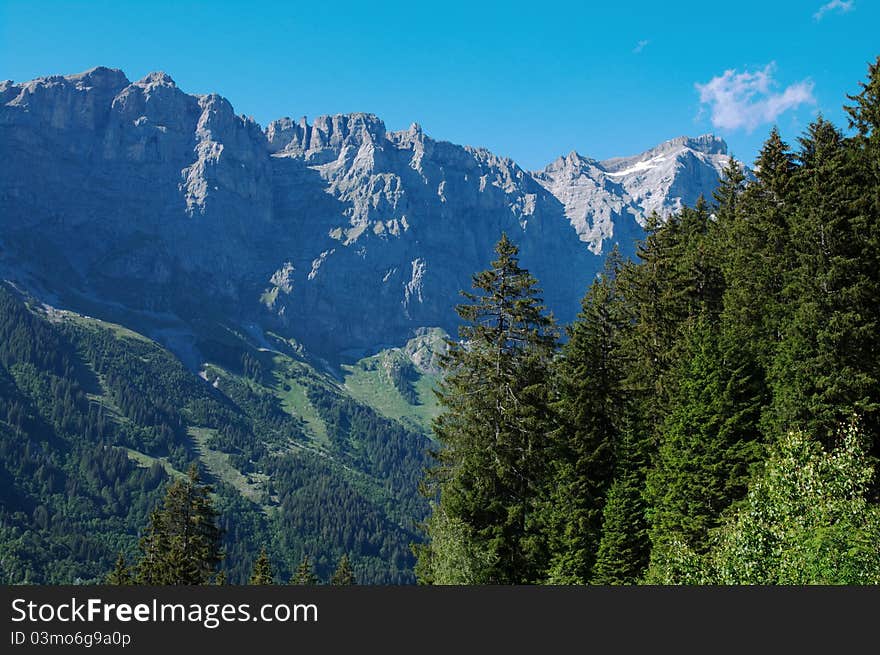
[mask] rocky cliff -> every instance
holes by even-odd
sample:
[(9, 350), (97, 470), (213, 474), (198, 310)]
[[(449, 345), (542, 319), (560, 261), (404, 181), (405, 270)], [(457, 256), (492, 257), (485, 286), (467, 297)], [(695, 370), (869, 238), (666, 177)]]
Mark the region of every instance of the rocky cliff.
[(607, 241), (615, 241), (625, 246), (639, 238), (647, 216), (654, 212), (665, 218), (687, 205), (693, 205), (701, 195), (709, 199), (729, 161), (725, 141), (712, 135), (704, 135), (696, 138), (678, 137), (638, 155), (597, 161), (574, 152), (553, 162), (542, 171), (534, 172), (535, 179), (564, 204), (566, 215), (579, 236), (595, 254), (601, 253)]
[(483, 149), (433, 140), (415, 124), (405, 131), (389, 131), (376, 115), (354, 114), (274, 121), (265, 128), (238, 114), (220, 95), (187, 95), (163, 72), (131, 83), (120, 70), (96, 68), (81, 74), (0, 84), (0, 274), (73, 306), (87, 299), (91, 308), (111, 305), (171, 314), (188, 321), (213, 316), (275, 329), (326, 355), (369, 352), (380, 346), (403, 343), (420, 326), (440, 326), (454, 333), (459, 289), (469, 288), (471, 273), (486, 267), (502, 231), (521, 247), (522, 262), (539, 278), (547, 303), (561, 321), (571, 320), (610, 243), (617, 242), (629, 253), (648, 212), (669, 213), (711, 191), (726, 160), (726, 145), (714, 136), (675, 139), (638, 156), (598, 162), (573, 153), (532, 174)]

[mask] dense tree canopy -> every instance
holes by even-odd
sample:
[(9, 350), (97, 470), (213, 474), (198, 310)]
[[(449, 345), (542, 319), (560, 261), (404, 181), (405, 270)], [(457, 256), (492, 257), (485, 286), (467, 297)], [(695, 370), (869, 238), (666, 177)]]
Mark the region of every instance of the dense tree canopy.
[[(634, 263), (609, 258), (609, 268), (587, 291), (580, 316), (567, 330), (568, 341), (552, 356), (550, 343), (532, 346), (535, 365), (515, 384), (540, 384), (513, 409), (496, 402), (494, 373), (530, 349), (504, 360), (492, 356), (507, 351), (491, 348), (504, 323), (491, 308), (505, 306), (498, 286), (504, 258), (474, 279), (486, 295), (461, 314), (467, 326), (450, 360), (442, 398), (445, 411), (437, 421), (439, 499), (427, 524), (431, 545), (423, 550), (421, 579), (426, 582), (526, 582), (624, 584), (640, 582), (787, 583), (868, 583), (877, 581), (877, 492), (868, 454), (879, 455), (880, 363), (880, 135), (880, 58), (847, 109), (855, 134), (849, 137), (819, 115), (792, 149), (773, 128), (750, 174), (732, 159), (711, 204), (703, 199), (666, 220), (650, 217)], [(546, 443), (544, 464), (523, 468), (497, 454), (492, 428), (528, 410), (531, 436), (516, 443)], [(498, 575), (499, 550), (506, 518), (528, 515), (534, 530), (519, 545), (518, 575)], [(526, 471), (528, 484), (511, 494), (501, 482)], [(860, 429), (845, 428), (856, 416)]]

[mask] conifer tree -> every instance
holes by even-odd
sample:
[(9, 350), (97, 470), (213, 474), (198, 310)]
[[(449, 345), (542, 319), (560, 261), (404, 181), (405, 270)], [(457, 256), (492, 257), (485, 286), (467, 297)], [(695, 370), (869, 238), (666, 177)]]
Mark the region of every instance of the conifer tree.
[(453, 537), (444, 532), (444, 526), (456, 526), (455, 540), (468, 539), (457, 551), (472, 559), (464, 568), (472, 572), (475, 582), (494, 584), (538, 582), (546, 568), (546, 543), (539, 510), (544, 497), (551, 443), (548, 435), (552, 427), (548, 382), (550, 364), (558, 339), (552, 318), (545, 314), (535, 279), (518, 264), (518, 250), (504, 235), (497, 244), (491, 268), (473, 276), (473, 292), (462, 292), (468, 302), (456, 308), (464, 323), (460, 330), (461, 342), (451, 344), (441, 363), (447, 374), (437, 395), (444, 410), (434, 423), (434, 432), (441, 447), (436, 455), (438, 465), (431, 471), (431, 493), (439, 492), (439, 503), (426, 525), (430, 544), (419, 552), (422, 575), (441, 585), (449, 582), (434, 571), (430, 561), (433, 553), (447, 550), (442, 542)]
[(609, 254), (603, 275), (594, 282), (582, 303), (582, 309), (577, 319), (569, 329), (569, 337), (556, 368), (555, 382), (559, 396), (556, 406), (560, 426), (556, 434), (559, 445), (552, 472), (554, 480), (549, 511), (551, 560), (548, 580), (555, 584), (584, 584), (589, 582), (599, 543), (606, 492), (613, 478), (615, 446), (619, 436), (622, 407), (626, 400), (622, 391), (623, 371), (619, 346), (625, 318), (620, 307), (621, 300), (615, 286), (615, 279), (622, 263), (616, 249)]
[(143, 584), (154, 585), (193, 585), (208, 584), (215, 576), (223, 556), (220, 543), (221, 535), (217, 523), (217, 514), (210, 495), (213, 489), (201, 481), (197, 467), (192, 464), (186, 479), (173, 481), (167, 489), (162, 508), (153, 510), (150, 516), (150, 523), (140, 541), (142, 557), (138, 565), (138, 581)]
[(248, 584), (255, 585), (272, 585), (275, 583), (274, 576), (265, 547), (261, 551), (255, 562), (251, 577)]
[(774, 125), (755, 162), (756, 175), (760, 184), (757, 192), (772, 199), (777, 204), (785, 203), (790, 196), (792, 178), (795, 168), (794, 158), (787, 143), (783, 141), (777, 127)]
[(615, 478), (608, 491), (603, 509), (601, 535), (590, 583), (598, 585), (619, 585), (634, 584), (639, 581), (648, 565), (650, 550), (646, 517), (647, 505), (644, 494), (647, 459), (644, 454), (646, 447), (643, 439), (641, 444), (630, 432), (624, 430), (615, 450)]
[(858, 176), (845, 149), (843, 134), (820, 116), (800, 140), (800, 167), (795, 177), (799, 194), (796, 208), (791, 212), (791, 238), (796, 264), (788, 274), (784, 297), (789, 308), (789, 319), (782, 329), (783, 338), (770, 372), (774, 391), (773, 418), (776, 432), (800, 428), (829, 444), (838, 425), (854, 411), (867, 419), (877, 408), (877, 359), (874, 355), (878, 330), (876, 273), (872, 266), (875, 255), (864, 240), (866, 226), (858, 211), (863, 190), (857, 182)]
[(664, 551), (672, 542), (681, 541), (700, 554), (707, 549), (710, 530), (718, 525), (722, 512), (745, 494), (751, 466), (760, 459), (761, 448), (755, 431), (763, 401), (761, 390), (748, 366), (749, 360), (725, 344), (707, 318), (701, 317), (695, 323), (688, 340), (688, 346), (677, 369), (678, 382), (671, 410), (664, 422), (656, 463), (648, 475), (647, 484), (651, 506), (649, 513), (652, 559), (655, 563), (664, 560)]
[[(868, 66), (868, 81), (860, 83), (861, 91), (857, 94), (846, 97), (855, 104), (844, 107), (849, 116), (850, 127), (856, 129), (858, 133), (858, 139), (867, 143), (858, 144), (862, 147), (870, 146), (876, 151), (880, 150), (880, 55)], [(875, 161), (874, 166), (880, 169), (880, 162)]]
[(786, 273), (793, 267), (789, 222), (793, 199), (795, 163), (789, 148), (774, 126), (756, 161), (756, 181), (748, 185), (740, 196), (734, 213), (724, 212), (719, 215), (719, 229), (723, 234), (724, 254), (720, 261), (725, 282), (723, 320), (729, 328), (736, 331), (740, 346), (756, 360), (763, 370), (768, 370), (781, 336), (781, 326), (785, 321), (785, 305), (783, 297)]
[(723, 278), (710, 243), (715, 234), (707, 203), (701, 198), (694, 209), (687, 209), (663, 223), (657, 215), (649, 218), (646, 228), (647, 235), (638, 248), (639, 265), (622, 267), (617, 283), (628, 325), (621, 338), (622, 359), (626, 360), (624, 384), (628, 398), (638, 406), (633, 415), (641, 425), (632, 426), (633, 432), (656, 443), (658, 430), (667, 410), (675, 382), (672, 369), (680, 357), (683, 326), (701, 313), (720, 313), (723, 290)]
[(343, 554), (339, 561), (338, 565), (330, 580), (330, 584), (342, 586), (356, 584), (354, 573), (347, 554)]
[(704, 197), (700, 196), (693, 208), (684, 208), (676, 219), (679, 225), (673, 261), (677, 271), (670, 290), (681, 297), (683, 315), (690, 319), (703, 314), (713, 319), (721, 312), (724, 281), (718, 258), (719, 240), (716, 234), (716, 222), (710, 218), (710, 208)]
[(305, 553), (291, 581), (291, 584), (296, 585), (316, 585), (319, 581), (314, 571), (312, 562), (309, 556)]
[(655, 214), (648, 218), (645, 239), (638, 245), (638, 264), (623, 264), (615, 279), (623, 327), (616, 360), (622, 371), (621, 391), (626, 406), (619, 408), (619, 429), (627, 445), (616, 448), (625, 458), (616, 457), (614, 479), (602, 517), (603, 526), (593, 578), (599, 584), (631, 582), (642, 576), (651, 550), (645, 526), (645, 480), (660, 440), (660, 430), (673, 396), (675, 383), (674, 366), (681, 356), (681, 330), (693, 313), (709, 306), (718, 307), (718, 274), (712, 270), (704, 242), (709, 231), (707, 206), (702, 202), (698, 211), (690, 210), (686, 216), (672, 216), (665, 223)]
[[(716, 220), (720, 223), (735, 219), (738, 209), (740, 200), (745, 188), (746, 177), (743, 171), (741, 163), (731, 156), (722, 172), (718, 186), (712, 195), (715, 201), (715, 208)], [(732, 244), (723, 244), (725, 247)]]
[(638, 264), (623, 265), (616, 278), (616, 287), (623, 300), (623, 309), (628, 326), (622, 335), (621, 348), (625, 374), (624, 387), (633, 409), (631, 417), (638, 425), (629, 426), (634, 432), (649, 442), (661, 420), (669, 395), (669, 389), (667, 372), (675, 358), (674, 348), (680, 323), (687, 315), (672, 297), (668, 289), (675, 274), (673, 263), (679, 222), (673, 218), (664, 225), (658, 215), (654, 214), (647, 219), (645, 239), (637, 247)]
[[(861, 235), (862, 253), (862, 272), (872, 290), (865, 310), (868, 316), (880, 317), (880, 259), (880, 55), (869, 65), (867, 81), (860, 83), (861, 92), (847, 97), (854, 103), (844, 107), (850, 117), (849, 125), (857, 131), (856, 136), (847, 142), (847, 151), (852, 160), (860, 191), (853, 212), (853, 224)], [(880, 458), (880, 412), (875, 411), (863, 418), (863, 424), (866, 432), (873, 441), (873, 456)], [(880, 359), (875, 356), (870, 360), (874, 365), (870, 372), (874, 380), (880, 380)], [(875, 395), (878, 390), (875, 384)]]
[(107, 577), (107, 584), (112, 585), (130, 585), (134, 584), (134, 580), (131, 569), (127, 564), (123, 553), (120, 551), (118, 555), (114, 569)]

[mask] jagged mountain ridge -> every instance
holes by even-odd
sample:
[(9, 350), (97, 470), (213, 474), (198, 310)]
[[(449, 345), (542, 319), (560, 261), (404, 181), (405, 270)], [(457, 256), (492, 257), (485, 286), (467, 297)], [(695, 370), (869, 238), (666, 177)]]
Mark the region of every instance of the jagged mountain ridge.
[(540, 279), (547, 303), (561, 321), (572, 320), (587, 284), (601, 266), (601, 253), (614, 241), (631, 253), (645, 215), (654, 209), (667, 214), (713, 188), (726, 157), (726, 145), (714, 136), (673, 140), (635, 157), (596, 162), (574, 153), (533, 174), (486, 150), (431, 139), (415, 124), (405, 131), (387, 131), (380, 118), (369, 114), (323, 116), (311, 123), (280, 118), (265, 128), (234, 112), (230, 102), (215, 94), (187, 95), (163, 72), (131, 83), (120, 70), (98, 68), (75, 75), (40, 78), (21, 84), (0, 82), (0, 143), (9, 155), (0, 162), (0, 271), (31, 288), (58, 293), (68, 304), (83, 296), (136, 309), (167, 312), (190, 320), (209, 311), (279, 330), (328, 355), (349, 349), (359, 353), (402, 342), (421, 326), (440, 326), (454, 333), (458, 291), (469, 286), (471, 274), (489, 264), (492, 246), (503, 230), (520, 246), (523, 263)]
[(665, 218), (687, 205), (693, 205), (700, 196), (710, 197), (730, 159), (725, 141), (717, 136), (707, 134), (695, 138), (678, 137), (638, 155), (597, 161), (580, 155), (574, 151), (554, 161), (543, 170), (532, 173), (534, 178), (564, 204), (566, 215), (582, 240), (587, 243), (591, 251), (601, 254), (605, 240), (613, 239), (627, 243), (639, 237), (647, 216), (654, 212)]

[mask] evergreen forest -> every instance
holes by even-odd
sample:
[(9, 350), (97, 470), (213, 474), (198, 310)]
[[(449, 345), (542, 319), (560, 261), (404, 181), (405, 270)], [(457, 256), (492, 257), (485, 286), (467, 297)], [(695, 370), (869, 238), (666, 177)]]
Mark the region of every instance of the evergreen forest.
[(578, 319), (562, 331), (542, 306), (539, 282), (519, 265), (517, 248), (502, 236), (491, 268), (478, 274), (458, 309), (463, 328), (443, 359), (446, 374), (438, 392), (443, 411), (433, 425), (438, 444), (424, 491), (432, 504), (416, 569), (420, 582), (442, 584), (880, 584), (880, 488), (875, 470), (880, 446), (880, 58), (857, 93), (848, 98), (849, 136), (819, 115), (793, 145), (784, 142), (774, 127), (755, 162), (753, 180), (733, 158), (716, 193), (664, 222), (651, 220), (634, 262), (610, 252), (605, 270), (587, 290)]

